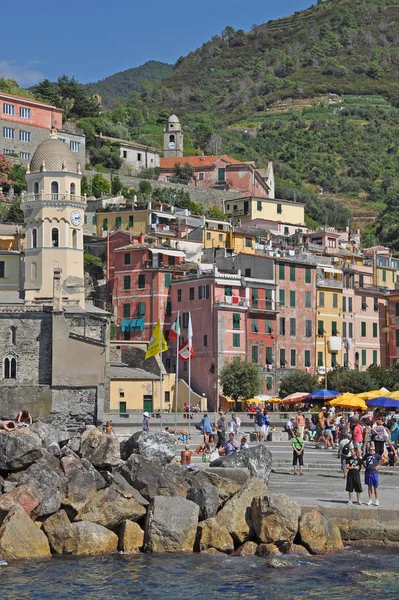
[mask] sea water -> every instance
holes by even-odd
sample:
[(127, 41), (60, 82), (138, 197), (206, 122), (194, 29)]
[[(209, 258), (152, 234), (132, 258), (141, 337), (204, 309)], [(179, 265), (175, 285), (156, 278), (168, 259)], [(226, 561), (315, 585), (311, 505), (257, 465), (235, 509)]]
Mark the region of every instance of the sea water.
[(370, 548), (366, 549), (347, 549), (337, 554), (322, 557), (294, 556), (281, 557), (283, 561), (289, 561), (292, 567), (275, 569), (266, 567), (266, 559), (258, 557), (231, 557), (223, 555), (212, 556), (184, 554), (162, 555), (110, 555), (102, 557), (56, 557), (46, 560), (15, 562), (0, 567), (0, 597), (4, 600), (69, 600), (73, 599), (98, 600), (115, 600), (129, 598), (148, 600), (208, 600), (219, 599), (262, 600), (266, 599), (277, 600), (369, 600), (399, 600), (399, 549)]

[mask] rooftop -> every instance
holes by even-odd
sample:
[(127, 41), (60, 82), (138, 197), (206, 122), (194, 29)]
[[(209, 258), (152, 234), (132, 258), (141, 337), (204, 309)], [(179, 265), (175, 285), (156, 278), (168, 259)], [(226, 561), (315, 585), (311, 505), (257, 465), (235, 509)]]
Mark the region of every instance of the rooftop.
[(160, 168), (163, 169), (169, 170), (174, 168), (176, 164), (182, 164), (189, 163), (193, 168), (212, 167), (221, 161), (227, 164), (238, 165), (247, 163), (237, 160), (227, 155), (218, 155), (214, 156), (187, 156), (179, 158), (175, 157), (160, 158)]

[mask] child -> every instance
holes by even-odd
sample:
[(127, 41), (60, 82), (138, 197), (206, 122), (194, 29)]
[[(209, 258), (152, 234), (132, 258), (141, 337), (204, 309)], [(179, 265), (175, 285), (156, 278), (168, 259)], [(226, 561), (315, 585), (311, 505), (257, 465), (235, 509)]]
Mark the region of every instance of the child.
[(373, 442), (371, 442), (368, 454), (365, 455), (362, 460), (365, 467), (365, 483), (368, 487), (368, 493), (369, 499), (366, 505), (372, 505), (373, 488), (374, 489), (375, 501), (375, 506), (379, 506), (378, 491), (379, 482), (378, 475), (378, 470), (380, 466), (388, 461), (386, 455), (381, 456), (381, 455), (375, 453), (375, 446)]
[(293, 465), (294, 475), (297, 475), (297, 464), (299, 460), (299, 475), (303, 476), (303, 460), (304, 450), (305, 444), (303, 439), (299, 436), (297, 427), (294, 429), (295, 437), (291, 439), (293, 451)]
[(359, 457), (355, 448), (351, 448), (351, 453), (346, 460), (347, 477), (346, 490), (349, 494), (349, 498), (348, 505), (352, 505), (354, 503), (352, 501), (353, 491), (355, 491), (357, 496), (357, 501), (359, 505), (361, 504), (360, 495), (363, 491), (362, 489), (360, 477), (361, 461), (360, 457)]
[(246, 437), (242, 437), (241, 439), (240, 448), (238, 449), (242, 450), (250, 448), (249, 447), (247, 443), (247, 441)]

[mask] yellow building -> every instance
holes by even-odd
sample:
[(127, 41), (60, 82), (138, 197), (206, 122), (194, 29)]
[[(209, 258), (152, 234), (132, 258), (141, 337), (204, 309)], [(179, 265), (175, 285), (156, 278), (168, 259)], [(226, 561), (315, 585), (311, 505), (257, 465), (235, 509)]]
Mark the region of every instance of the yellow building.
[(331, 266), (319, 265), (317, 269), (317, 299), (316, 322), (316, 366), (329, 369), (337, 365), (343, 366), (342, 337), (342, 305), (343, 283), (342, 271)]
[(7, 291), (18, 290), (20, 282), (20, 253), (17, 251), (8, 251), (0, 250), (0, 291)]
[(305, 224), (304, 217), (304, 212), (305, 204), (301, 202), (296, 202), (279, 199), (250, 197), (246, 197), (235, 200), (223, 200), (224, 212), (230, 217), (233, 224), (238, 222), (245, 223), (257, 219), (261, 219), (301, 225)]
[(16, 251), (20, 249), (19, 246), (21, 225), (5, 224), (0, 224), (0, 250), (12, 250)]
[(203, 231), (203, 248), (230, 248), (232, 226), (229, 222), (210, 219), (206, 219)]
[(177, 235), (177, 217), (172, 211), (174, 207), (169, 207), (168, 210), (145, 209), (121, 208), (117, 210), (100, 211), (96, 215), (96, 227), (98, 236), (103, 236), (105, 232), (109, 231), (122, 230), (137, 234), (146, 233), (160, 234), (167, 239)]
[[(117, 410), (121, 414), (125, 414), (131, 411), (146, 411), (151, 412), (161, 408), (160, 397), (160, 383), (159, 376), (140, 368), (133, 368), (129, 367), (123, 363), (111, 363), (110, 386), (110, 407), (111, 411)], [(162, 410), (167, 411), (174, 406), (174, 396), (175, 374), (164, 371), (162, 382), (162, 393), (163, 397)]]

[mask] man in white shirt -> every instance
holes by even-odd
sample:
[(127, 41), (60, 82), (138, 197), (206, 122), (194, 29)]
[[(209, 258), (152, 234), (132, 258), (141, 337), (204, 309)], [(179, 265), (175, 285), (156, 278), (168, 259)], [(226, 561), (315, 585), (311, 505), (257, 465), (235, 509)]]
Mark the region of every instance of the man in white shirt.
[(239, 436), (240, 432), (241, 421), (239, 417), (237, 417), (233, 412), (232, 417), (232, 419), (230, 423), (230, 432), (234, 433), (237, 436)]

